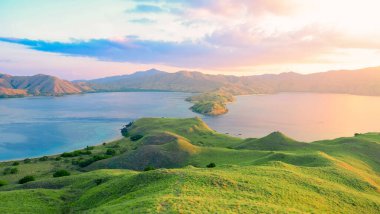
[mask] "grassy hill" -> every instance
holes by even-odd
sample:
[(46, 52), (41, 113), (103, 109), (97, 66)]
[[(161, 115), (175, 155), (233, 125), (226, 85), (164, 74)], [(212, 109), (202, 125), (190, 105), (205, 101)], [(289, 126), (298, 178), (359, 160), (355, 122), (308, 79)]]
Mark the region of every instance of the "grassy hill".
[[(199, 118), (181, 119), (159, 118), (143, 118), (125, 127), (124, 138), (110, 143), (53, 156), (0, 163), (0, 173), (8, 172), (0, 175), (0, 180), (9, 182), (0, 188), (0, 209), (6, 213), (79, 213), (147, 213), (272, 213), (380, 213), (380, 133), (357, 134), (353, 137), (307, 143), (298, 142), (277, 131), (261, 139), (240, 139), (217, 133), (211, 129)], [(27, 175), (33, 175), (36, 180), (18, 185), (18, 180)], [(61, 169), (67, 170), (72, 175), (61, 177), (53, 177), (54, 173)], [(11, 174), (9, 168), (17, 168), (17, 173)], [(211, 168), (205, 167), (211, 163), (215, 163), (216, 167)]]

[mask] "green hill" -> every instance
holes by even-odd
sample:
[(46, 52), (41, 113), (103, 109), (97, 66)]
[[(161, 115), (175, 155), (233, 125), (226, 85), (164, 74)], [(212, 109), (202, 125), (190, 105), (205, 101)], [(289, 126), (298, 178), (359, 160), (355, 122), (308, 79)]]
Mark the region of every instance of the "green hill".
[[(125, 137), (113, 142), (59, 155), (20, 161), (0, 162), (0, 180), (9, 183), (0, 187), (0, 210), (5, 213), (174, 213), (380, 213), (380, 133), (359, 134), (354, 137), (306, 143), (294, 141), (278, 131), (260, 139), (240, 139), (217, 133), (211, 129), (199, 118), (181, 119), (159, 118), (143, 118), (126, 127)], [(66, 169), (72, 175), (63, 177), (53, 177), (54, 172), (60, 169)], [(27, 175), (33, 175), (36, 180), (23, 184), (18, 184), (19, 179)], [(205, 167), (211, 163), (215, 163), (216, 167), (212, 168)], [(16, 173), (10, 173), (12, 168), (17, 168)]]

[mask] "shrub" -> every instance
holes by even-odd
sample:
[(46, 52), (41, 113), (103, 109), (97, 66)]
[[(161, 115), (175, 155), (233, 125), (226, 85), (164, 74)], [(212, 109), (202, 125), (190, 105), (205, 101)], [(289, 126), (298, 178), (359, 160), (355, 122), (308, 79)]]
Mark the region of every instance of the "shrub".
[(3, 172), (4, 175), (11, 174), (17, 174), (18, 173), (18, 169), (16, 168), (5, 168)]
[(22, 184), (33, 181), (35, 180), (34, 176), (29, 175), (27, 176), (26, 176), (21, 179), (20, 179), (18, 183), (21, 184)]
[(38, 159), (41, 161), (47, 161), (48, 159), (48, 157), (46, 156), (44, 156)]
[(12, 165), (14, 166), (18, 166), (20, 163), (16, 161), (15, 163), (14, 161)]
[(26, 163), (26, 164), (31, 162), (31, 159), (27, 158), (25, 160), (24, 158), (24, 163)]
[(95, 179), (94, 181), (96, 185), (99, 185), (104, 182), (104, 179)]
[(18, 169), (16, 168), (11, 168), (10, 173), (11, 174), (17, 174), (18, 173)]
[(93, 153), (89, 150), (75, 150), (77, 151), (69, 152), (63, 152), (65, 153), (61, 154), (61, 157), (76, 157), (82, 155), (89, 155)]
[(81, 167), (85, 167), (93, 163), (94, 162), (104, 159), (106, 159), (111, 157), (113, 156), (107, 155), (96, 155), (91, 158), (84, 160), (81, 161), (77, 164)]
[(113, 149), (107, 149), (106, 154), (107, 155), (109, 155), (114, 156), (116, 153), (117, 152)]
[(138, 135), (134, 135), (130, 137), (130, 140), (133, 141), (137, 141), (143, 137), (142, 135), (136, 134)]
[(63, 158), (59, 157), (56, 157), (55, 160), (57, 161), (59, 161)]
[(216, 167), (216, 164), (215, 163), (211, 163), (207, 165), (207, 168), (212, 168)]
[(53, 175), (53, 177), (57, 177), (70, 176), (71, 175), (70, 172), (69, 172), (65, 170), (60, 170), (56, 171)]
[(7, 185), (9, 183), (5, 180), (0, 180), (0, 187), (3, 186)]
[(148, 165), (150, 166), (145, 167), (144, 170), (144, 171), (148, 171), (155, 170), (155, 167)]
[(103, 142), (102, 145), (105, 146), (106, 146), (106, 142)]

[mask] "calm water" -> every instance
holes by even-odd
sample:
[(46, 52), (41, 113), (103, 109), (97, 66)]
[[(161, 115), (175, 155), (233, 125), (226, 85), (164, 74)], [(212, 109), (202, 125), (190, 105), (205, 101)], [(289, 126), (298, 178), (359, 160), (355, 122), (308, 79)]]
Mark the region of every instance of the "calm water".
[(135, 92), (121, 93), (99, 93), (93, 94), (73, 95), (61, 97), (35, 97), (7, 99), (0, 99), (0, 160), (38, 156), (48, 154), (53, 154), (85, 147), (87, 145), (97, 144), (120, 137), (119, 130), (123, 124), (141, 117), (193, 117), (196, 115), (188, 110), (190, 103), (183, 101), (190, 94), (182, 93), (150, 92)]
[(237, 96), (237, 101), (228, 105), (229, 113), (217, 118), (213, 118), (211, 125), (217, 130), (223, 132), (227, 132), (234, 135), (240, 134), (244, 137), (261, 137), (266, 135), (273, 131), (280, 131), (295, 139), (303, 141), (310, 141), (335, 138), (346, 136), (352, 136), (357, 132), (380, 132), (380, 97), (359, 96), (338, 94), (321, 94), (299, 93), (280, 93), (282, 94), (266, 95)]
[[(191, 94), (164, 92), (122, 92), (118, 93), (102, 93), (66, 96), (62, 97), (35, 97), (15, 99), (0, 99), (0, 160), (31, 157), (64, 152), (85, 147), (120, 137), (119, 130), (123, 124), (141, 117), (193, 117), (198, 115), (188, 110), (191, 104), (183, 100)], [(233, 135), (245, 137), (260, 137), (278, 130), (298, 140), (308, 141), (345, 136), (351, 136), (357, 132), (380, 131), (380, 97), (372, 97), (329, 94), (285, 94), (266, 95), (238, 96), (236, 102), (229, 104), (229, 114), (217, 117), (203, 117), (206, 123), (215, 130)]]

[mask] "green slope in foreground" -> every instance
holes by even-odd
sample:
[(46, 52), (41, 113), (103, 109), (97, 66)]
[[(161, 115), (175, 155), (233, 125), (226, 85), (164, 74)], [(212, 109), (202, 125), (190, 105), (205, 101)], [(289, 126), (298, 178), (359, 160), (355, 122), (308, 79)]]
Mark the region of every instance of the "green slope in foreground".
[[(209, 128), (198, 118), (187, 119), (145, 118), (135, 121), (127, 130), (126, 137), (120, 140), (75, 152), (23, 161), (0, 162), (0, 172), (7, 171), (6, 175), (0, 175), (0, 180), (7, 181), (7, 185), (0, 187), (0, 210), (5, 213), (169, 213), (380, 213), (380, 133), (359, 134), (354, 137), (308, 143), (298, 142), (278, 132), (259, 139), (240, 139), (217, 133)], [(60, 169), (64, 169), (70, 172), (70, 176), (53, 178), (53, 173)], [(33, 175), (36, 180), (23, 184), (17, 184), (18, 180), (27, 175)], [(18, 168), (17, 172), (11, 175), (6, 168)], [(148, 166), (159, 168), (151, 171), (141, 171)], [(217, 165), (213, 168), (205, 167), (211, 162)]]

